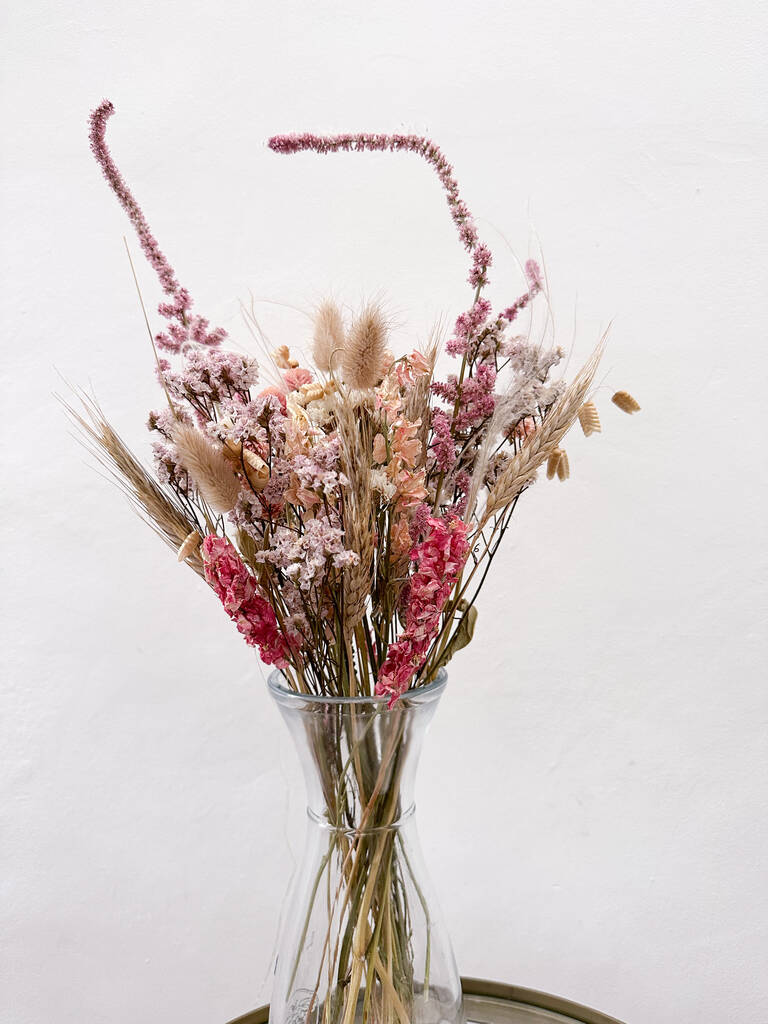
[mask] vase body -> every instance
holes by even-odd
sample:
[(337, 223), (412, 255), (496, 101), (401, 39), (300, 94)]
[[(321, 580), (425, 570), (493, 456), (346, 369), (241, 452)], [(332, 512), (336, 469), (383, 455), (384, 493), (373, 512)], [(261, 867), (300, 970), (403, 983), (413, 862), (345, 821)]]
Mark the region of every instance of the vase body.
[(269, 686), (295, 742), (306, 780), (308, 824), (303, 856), (292, 881), (282, 915), (270, 1012), (270, 1024), (460, 1024), (464, 1021), (460, 981), (450, 942), (438, 911), (420, 851), (415, 820), (414, 779), (424, 733), (446, 684), (444, 671), (431, 685), (411, 691), (389, 709), (384, 700), (369, 698), (331, 698), (302, 695), (286, 688), (281, 673), (271, 675)]

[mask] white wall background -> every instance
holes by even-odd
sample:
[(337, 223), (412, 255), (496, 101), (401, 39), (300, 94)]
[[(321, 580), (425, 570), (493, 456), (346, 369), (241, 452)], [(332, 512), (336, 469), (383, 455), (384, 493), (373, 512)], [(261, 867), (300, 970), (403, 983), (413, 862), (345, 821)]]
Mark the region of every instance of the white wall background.
[[(502, 302), (520, 291), (517, 263), (542, 243), (561, 341), (581, 358), (612, 317), (601, 437), (569, 442), (573, 478), (566, 486), (540, 483), (522, 501), (514, 533), (484, 595), (475, 647), (461, 658), (425, 751), (420, 788), (421, 831), (463, 972), (541, 988), (596, 1006), (632, 1024), (763, 1024), (767, 997), (765, 523), (766, 265), (766, 6), (756, 2), (477, 2), (460, 5), (394, 0), (373, 10), (349, 2), (40, 2), (4, 4), (2, 424), (2, 906), (0, 1019), (6, 1024), (167, 1021), (219, 1024), (269, 998), (269, 963), (280, 903), (303, 824), (301, 795), (288, 740), (264, 690), (262, 673), (206, 589), (167, 552), (87, 463), (52, 396), (64, 377), (93, 386), (108, 416), (145, 452), (144, 412), (160, 400), (121, 239), (128, 225), (87, 151), (86, 114), (105, 94), (117, 104), (109, 139), (161, 242), (203, 310), (245, 344), (236, 302), (254, 292), (263, 324), (276, 343), (305, 341), (308, 323), (300, 312), (329, 290), (350, 304), (381, 289), (402, 322), (402, 347), (466, 306), (465, 263), (431, 171), (410, 156), (275, 157), (263, 143), (276, 130), (414, 130), (431, 134), (445, 149), (497, 258), (492, 295)], [(644, 411), (630, 421), (607, 402), (617, 386), (636, 392)], [(151, 271), (139, 266), (147, 300), (158, 299)]]

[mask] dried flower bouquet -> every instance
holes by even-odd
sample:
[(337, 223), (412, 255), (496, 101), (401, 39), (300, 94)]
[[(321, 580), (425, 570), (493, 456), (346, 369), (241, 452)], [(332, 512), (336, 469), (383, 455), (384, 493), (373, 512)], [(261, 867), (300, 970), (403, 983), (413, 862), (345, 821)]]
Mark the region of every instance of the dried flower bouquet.
[[(212, 588), (241, 635), (297, 694), (332, 697), (380, 697), (382, 713), (431, 681), (452, 656), (472, 639), (478, 595), (521, 495), (544, 467), (549, 478), (569, 476), (562, 438), (578, 419), (586, 435), (601, 430), (590, 394), (602, 344), (569, 384), (552, 376), (564, 355), (558, 347), (544, 347), (520, 326), (522, 313), (544, 289), (536, 262), (525, 264), (526, 287), (510, 305), (494, 311), (484, 294), (492, 261), (442, 152), (426, 138), (408, 135), (276, 136), (268, 144), (276, 153), (403, 150), (423, 157), (437, 174), (470, 266), (471, 301), (456, 322), (445, 349), (457, 362), (457, 372), (435, 380), (436, 340), (419, 350), (396, 355), (383, 306), (370, 302), (350, 317), (331, 300), (316, 309), (310, 356), (284, 344), (271, 353), (266, 371), (250, 356), (225, 349), (227, 332), (193, 311), (193, 301), (160, 248), (106, 145), (105, 129), (114, 107), (105, 101), (90, 116), (91, 149), (129, 218), (165, 295), (157, 310), (165, 327), (150, 333), (165, 404), (149, 415), (156, 478), (130, 453), (95, 404), (89, 401), (79, 423), (151, 525)], [(404, 869), (385, 828), (403, 813), (397, 779), (404, 725), (391, 727), (386, 744), (374, 742), (370, 724), (357, 728), (354, 715), (332, 721), (311, 737), (328, 821), (351, 826), (329, 830), (327, 862), (337, 859), (336, 926), (330, 924), (319, 974), (334, 974), (338, 984), (316, 982), (306, 1017), (350, 1024), (358, 1014), (375, 1021), (410, 1020), (414, 1012), (413, 971), (408, 969), (412, 909), (403, 905)], [(634, 412), (635, 401), (623, 391), (615, 399), (623, 411)]]

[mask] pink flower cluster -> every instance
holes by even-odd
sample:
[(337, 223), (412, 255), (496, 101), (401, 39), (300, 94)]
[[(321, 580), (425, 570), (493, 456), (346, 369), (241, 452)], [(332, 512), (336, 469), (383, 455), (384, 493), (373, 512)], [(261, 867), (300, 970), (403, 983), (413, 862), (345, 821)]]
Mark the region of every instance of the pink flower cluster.
[(203, 317), (188, 313), (193, 302), (187, 290), (181, 287), (167, 258), (161, 250), (140, 207), (113, 159), (106, 143), (106, 123), (114, 112), (113, 103), (105, 100), (90, 114), (90, 147), (103, 172), (108, 183), (134, 226), (143, 252), (157, 274), (164, 292), (172, 298), (171, 302), (159, 304), (158, 311), (170, 324), (167, 332), (161, 332), (155, 337), (159, 346), (175, 353), (185, 345), (193, 342), (209, 346), (217, 346), (226, 336), (226, 331), (222, 328), (209, 329), (209, 322)]
[(160, 360), (159, 372), (161, 380), (172, 396), (189, 401), (194, 405), (207, 407), (213, 402), (220, 403), (238, 397), (247, 402), (250, 397), (250, 388), (258, 382), (259, 374), (256, 360), (248, 356), (227, 350), (194, 348), (189, 352), (180, 372), (173, 371), (168, 360)]
[(289, 645), (280, 632), (274, 610), (266, 600), (258, 594), (255, 580), (239, 557), (233, 546), (225, 539), (209, 533), (201, 544), (206, 579), (218, 596), (228, 614), (249, 645), (258, 646), (262, 660), (267, 664), (274, 664), (279, 668), (286, 668), (288, 664)]
[(446, 194), (452, 219), (458, 230), (460, 240), (467, 251), (474, 254), (469, 279), (476, 287), (486, 283), (486, 271), (491, 262), (491, 251), (480, 242), (473, 218), (466, 204), (459, 196), (458, 184), (453, 173), (453, 168), (437, 145), (426, 137), (414, 135), (361, 133), (350, 133), (326, 136), (306, 133), (302, 134), (278, 135), (269, 139), (268, 145), (273, 151), (283, 154), (290, 154), (310, 150), (320, 154), (325, 154), (340, 151), (409, 151), (423, 157), (435, 170)]
[(447, 411), (435, 407), (432, 411), (432, 440), (430, 444), (430, 454), (436, 466), (441, 473), (449, 473), (456, 461), (456, 445), (451, 430), (451, 423)]
[(509, 323), (513, 322), (519, 314), (542, 289), (543, 283), (540, 268), (534, 260), (530, 259), (525, 263), (525, 273), (529, 283), (528, 291), (522, 295), (509, 307), (500, 313), (500, 318)]
[(412, 549), (411, 556), (418, 566), (410, 581), (405, 617), (406, 627), (400, 639), (390, 645), (376, 684), (376, 695), (389, 696), (390, 707), (407, 689), (416, 671), (423, 665), (430, 646), (439, 632), (441, 614), (450, 595), (463, 570), (469, 551), (467, 539), (467, 525), (458, 517), (450, 516), (446, 518), (428, 517), (426, 524), (426, 534), (423, 540)]
[(496, 398), (494, 391), (496, 380), (496, 370), (491, 363), (481, 363), (477, 366), (474, 376), (467, 378), (459, 385), (456, 375), (450, 374), (446, 382), (435, 382), (432, 386), (433, 392), (450, 404), (458, 407), (452, 422), (454, 431), (462, 431), (479, 426), (494, 413)]
[(468, 311), (462, 314), (457, 318), (454, 329), (454, 336), (446, 343), (446, 351), (450, 354), (455, 356), (467, 354), (469, 342), (486, 321), (491, 311), (491, 304), (486, 298), (479, 298)]

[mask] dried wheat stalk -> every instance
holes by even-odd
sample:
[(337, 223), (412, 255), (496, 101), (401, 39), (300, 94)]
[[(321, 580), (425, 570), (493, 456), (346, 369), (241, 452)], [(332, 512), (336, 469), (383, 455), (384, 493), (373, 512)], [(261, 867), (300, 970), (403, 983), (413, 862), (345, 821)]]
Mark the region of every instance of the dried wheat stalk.
[[(84, 417), (67, 403), (62, 402), (74, 422), (85, 438), (86, 446), (109, 472), (129, 498), (139, 513), (152, 528), (174, 551), (178, 551), (192, 533), (199, 532), (202, 528), (190, 511), (181, 506), (180, 502), (161, 488), (138, 461), (106, 419), (97, 403), (82, 393), (78, 393), (85, 412)], [(204, 570), (199, 548), (186, 555), (186, 562), (204, 579)]]
[(345, 545), (359, 556), (358, 564), (347, 568), (344, 573), (344, 630), (346, 637), (350, 635), (363, 616), (373, 583), (374, 530), (371, 520), (371, 511), (373, 504), (370, 474), (370, 464), (372, 445), (370, 422), (366, 410), (361, 406), (357, 406), (347, 398), (337, 403), (337, 417), (341, 467), (349, 482), (344, 495), (344, 517)]

